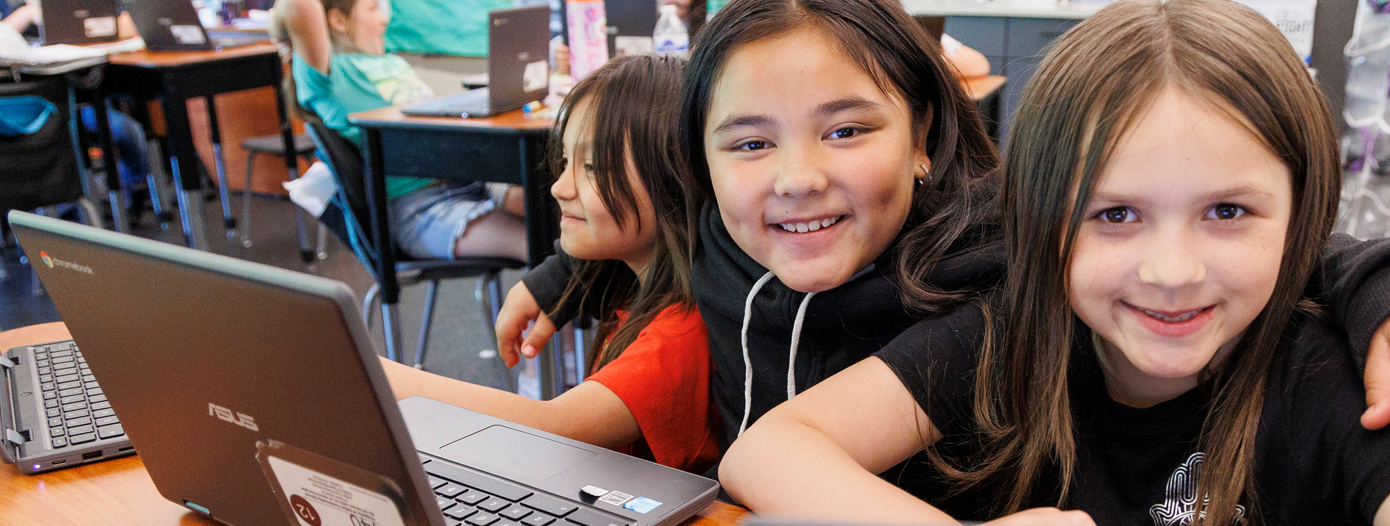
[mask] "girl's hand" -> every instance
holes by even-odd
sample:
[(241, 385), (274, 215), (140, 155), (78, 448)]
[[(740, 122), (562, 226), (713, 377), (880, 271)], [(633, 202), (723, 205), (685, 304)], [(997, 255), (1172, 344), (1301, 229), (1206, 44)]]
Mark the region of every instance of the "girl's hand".
[[(541, 309), (533, 296), (522, 282), (512, 287), (500, 310), (495, 329), (497, 336), (498, 351), (509, 368), (516, 365), (522, 356), (533, 359), (556, 331), (556, 327)], [(532, 325), (529, 333), (523, 335), (529, 325)]]
[(1055, 508), (1034, 508), (1017, 513), (986, 523), (985, 526), (1026, 526), (1030, 525), (1047, 526), (1095, 526), (1095, 522), (1083, 511), (1065, 511)]
[(1370, 430), (1377, 430), (1390, 424), (1390, 321), (1385, 321), (1372, 337), (1368, 351), (1364, 375), (1367, 409), (1361, 418), (1362, 426)]

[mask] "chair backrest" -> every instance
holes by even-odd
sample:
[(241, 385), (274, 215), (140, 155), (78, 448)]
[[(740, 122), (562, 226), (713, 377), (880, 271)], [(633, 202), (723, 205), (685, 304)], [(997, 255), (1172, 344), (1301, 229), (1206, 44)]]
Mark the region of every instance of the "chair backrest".
[(0, 97), (36, 95), (54, 104), (56, 110), (38, 130), (32, 133), (12, 136), (0, 136), (0, 216), (8, 209), (27, 210), (74, 201), (83, 196), (71, 110), (71, 103), (66, 82), (60, 77), (43, 77), (16, 83), (0, 81)]

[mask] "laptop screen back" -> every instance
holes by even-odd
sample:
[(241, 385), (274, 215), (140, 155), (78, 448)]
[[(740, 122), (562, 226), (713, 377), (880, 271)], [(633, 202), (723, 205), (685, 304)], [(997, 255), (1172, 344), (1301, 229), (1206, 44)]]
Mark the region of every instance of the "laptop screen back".
[(424, 505), (432, 498), (422, 470), (392, 394), (345, 285), (330, 280), (17, 212), (9, 217), (18, 238), (99, 381), (160, 493), (170, 501), (206, 511), (214, 518), (238, 526), (291, 524), (288, 485), (304, 471), (287, 472), (286, 462), (359, 486), (385, 498), (403, 518), (398, 524), (432, 524)]
[(40, 36), (44, 45), (67, 44), (71, 45), (113, 41), (118, 37), (117, 24), (118, 0), (43, 0), (40, 5), (42, 21), (40, 28)]
[(516, 109), (530, 102), (544, 98), (548, 92), (549, 66), (549, 24), (550, 10), (547, 4), (529, 7), (493, 10), (489, 14), (489, 48), (488, 67), (490, 106), (494, 114)]

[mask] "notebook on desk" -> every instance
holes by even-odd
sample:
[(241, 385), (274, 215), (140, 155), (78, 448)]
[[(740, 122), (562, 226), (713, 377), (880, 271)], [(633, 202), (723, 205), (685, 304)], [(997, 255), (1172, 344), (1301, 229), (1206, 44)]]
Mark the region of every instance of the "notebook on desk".
[(714, 481), (423, 398), (395, 401), (348, 288), (340, 282), (14, 211), (8, 218), (25, 251), (49, 253), (56, 266), (37, 265), (35, 269), (110, 400), (157, 489), (166, 499), (230, 525), (303, 525), (640, 526), (669, 526), (685, 519), (713, 500), (719, 487)]
[(477, 118), (490, 116), (518, 109), (530, 102), (542, 99), (547, 95), (549, 86), (549, 23), (550, 8), (546, 5), (494, 10), (489, 12), (488, 35), (489, 48), (488, 59), (487, 87), (427, 100), (402, 109), (403, 114), (414, 116)]
[(248, 45), (267, 41), (269, 37), (247, 36), (212, 36), (204, 29), (190, 0), (123, 0), (125, 5), (148, 49), (154, 51), (203, 51)]

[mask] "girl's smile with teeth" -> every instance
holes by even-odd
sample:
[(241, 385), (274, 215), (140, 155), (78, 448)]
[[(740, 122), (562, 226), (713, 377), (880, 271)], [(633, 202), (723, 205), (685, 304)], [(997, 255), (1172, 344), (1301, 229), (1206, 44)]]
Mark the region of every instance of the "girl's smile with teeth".
[(776, 223), (783, 231), (801, 233), (815, 231), (832, 226), (846, 217), (843, 215), (839, 215), (818, 220), (814, 220), (806, 222), (794, 222)]

